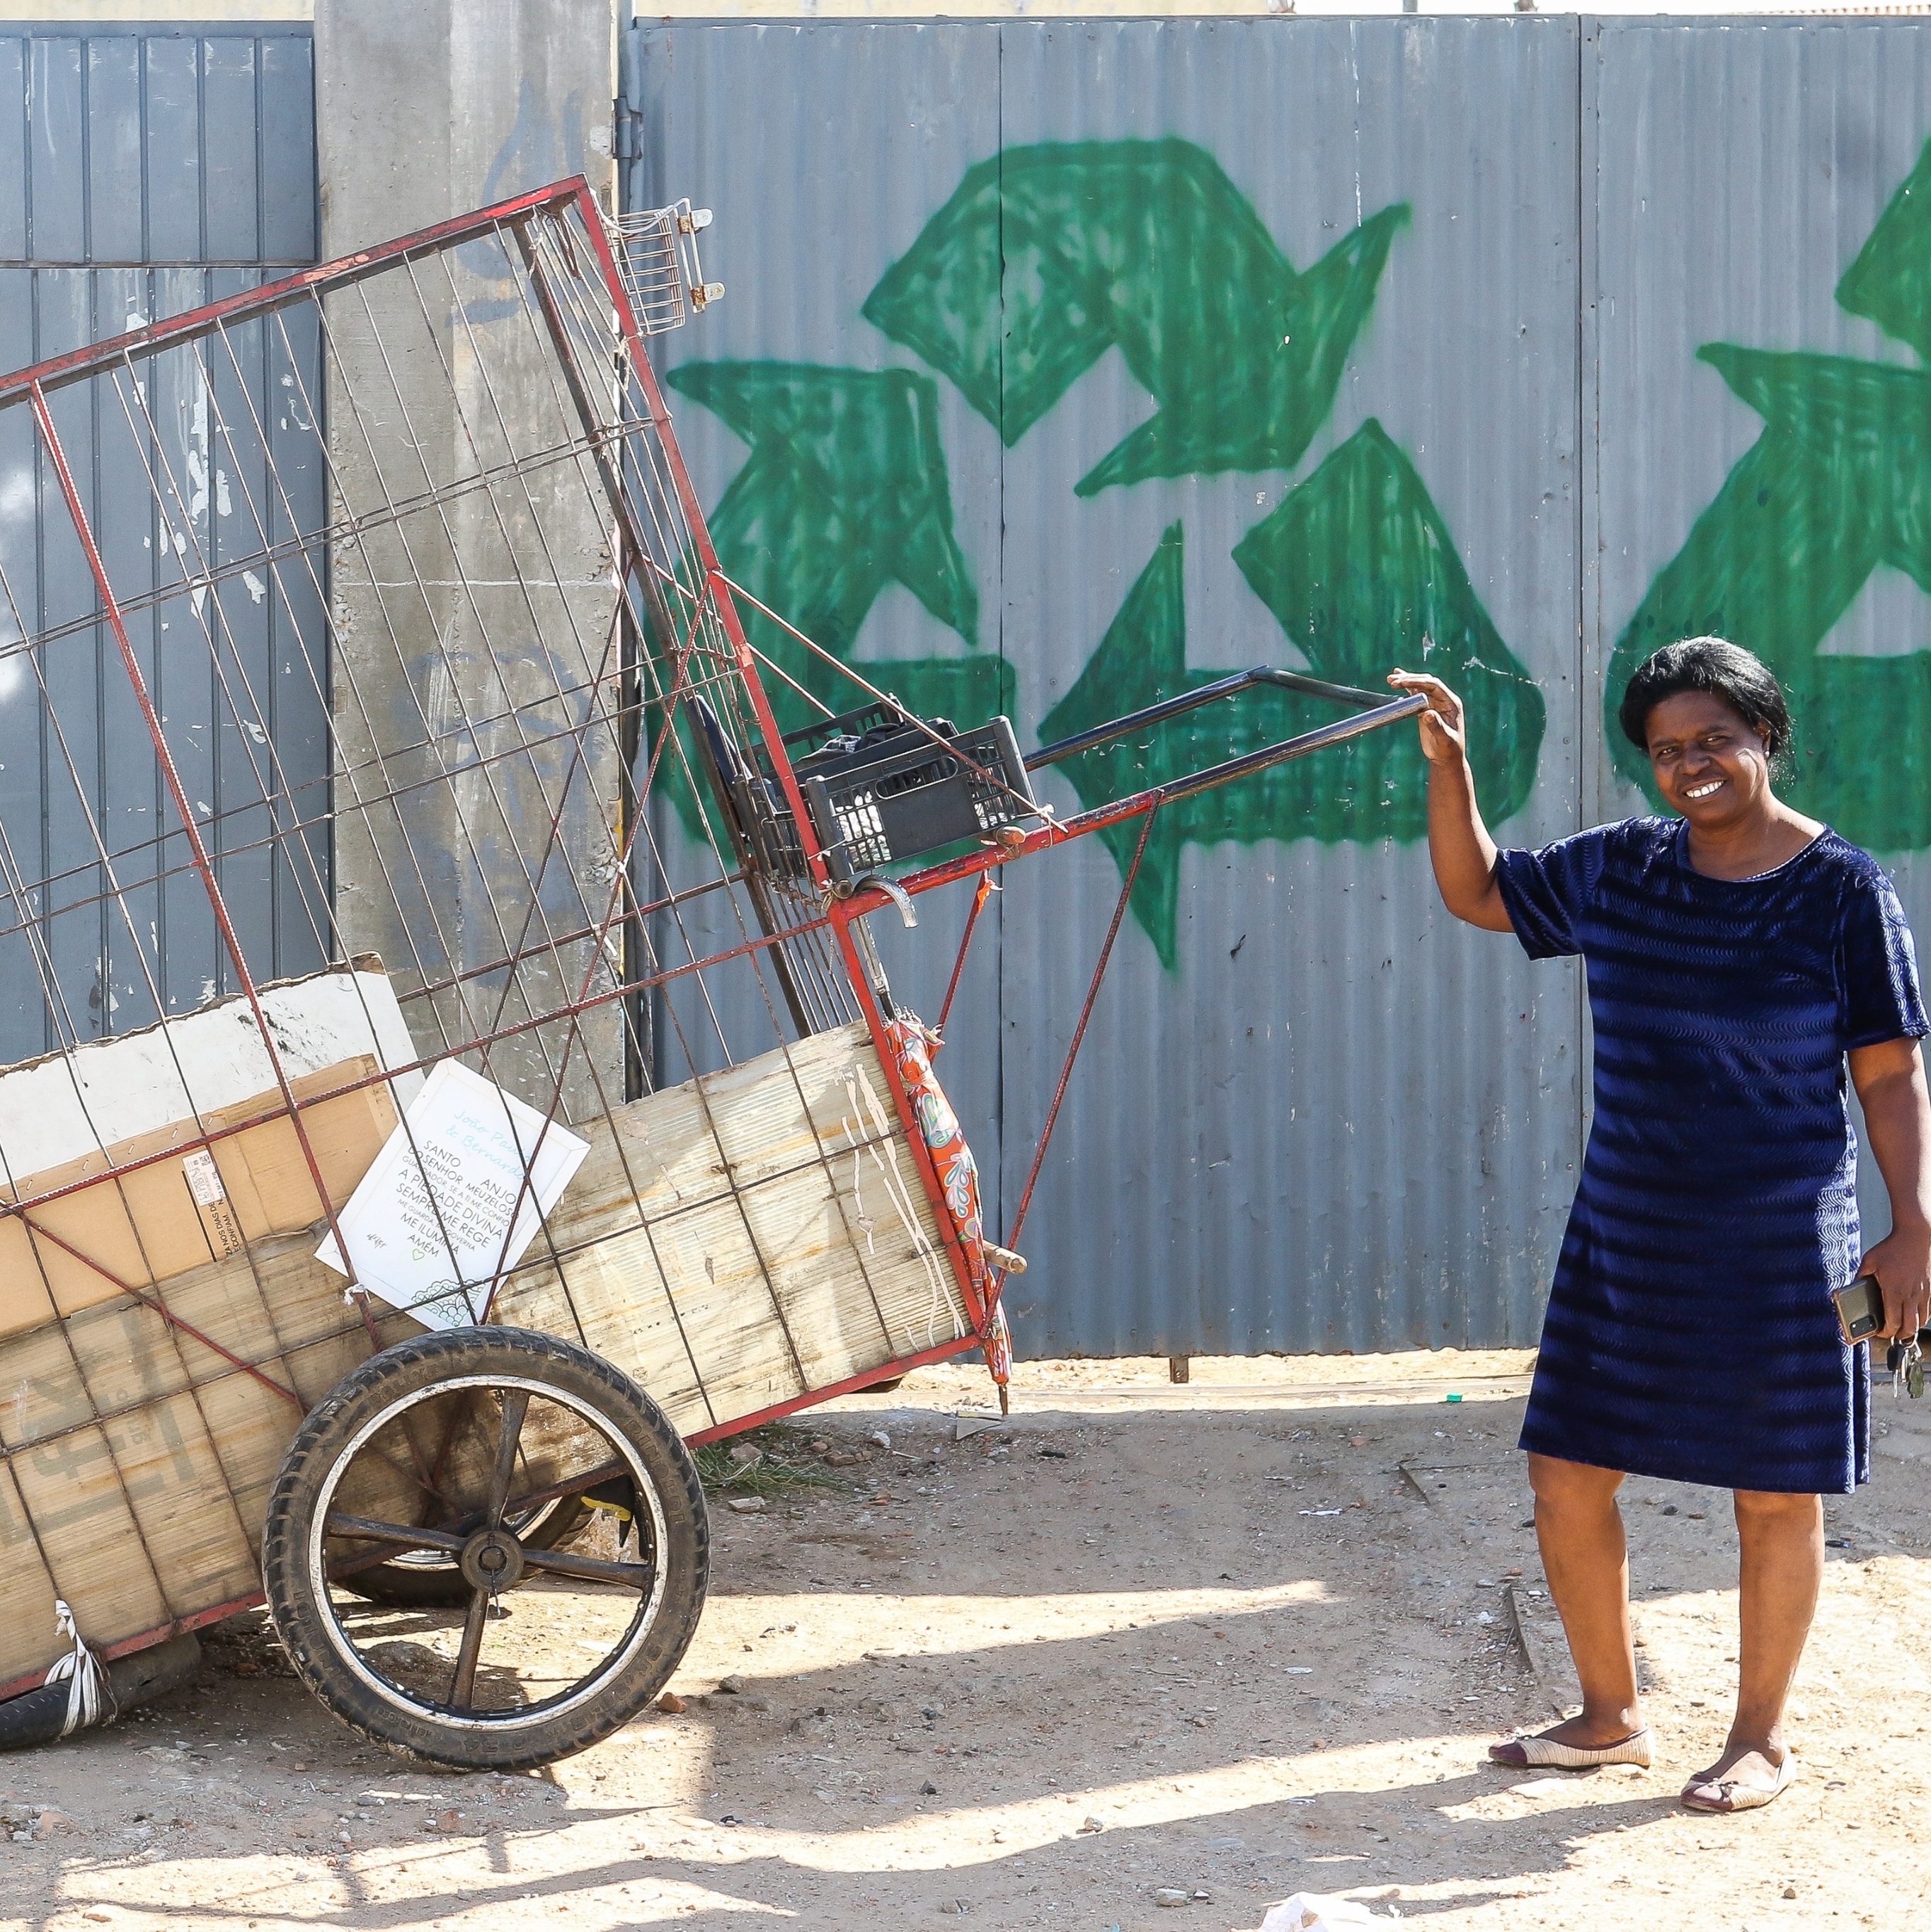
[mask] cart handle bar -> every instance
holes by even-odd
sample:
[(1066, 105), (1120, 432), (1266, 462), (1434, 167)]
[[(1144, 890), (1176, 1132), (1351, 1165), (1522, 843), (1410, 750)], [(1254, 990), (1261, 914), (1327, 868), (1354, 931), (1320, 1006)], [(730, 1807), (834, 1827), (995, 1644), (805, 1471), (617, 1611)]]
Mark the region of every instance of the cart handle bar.
[(1390, 701), (1385, 695), (1265, 666), (1257, 666), (1173, 697), (1041, 748), (1024, 760), (1029, 772), (1050, 766), (1148, 726), (1157, 724), (1257, 684), (1266, 684), (1366, 710), (1386, 709)]
[[(1373, 710), (1230, 760), (1062, 820), (1049, 820), (1041, 829), (1009, 845), (990, 840), (981, 848), (922, 871), (901, 875), (896, 883), (903, 892), (914, 896), (1151, 812), (1158, 807), (1224, 785), (1266, 769), (1357, 738), (1427, 710), (1427, 700), (1418, 694), (1377, 704)], [(840, 910), (851, 917), (878, 910), (890, 902), (874, 886), (856, 890)], [(1234, 688), (1253, 679), (1251, 673), (1221, 682)], [(1275, 673), (1276, 677), (1299, 676), (1297, 674)]]

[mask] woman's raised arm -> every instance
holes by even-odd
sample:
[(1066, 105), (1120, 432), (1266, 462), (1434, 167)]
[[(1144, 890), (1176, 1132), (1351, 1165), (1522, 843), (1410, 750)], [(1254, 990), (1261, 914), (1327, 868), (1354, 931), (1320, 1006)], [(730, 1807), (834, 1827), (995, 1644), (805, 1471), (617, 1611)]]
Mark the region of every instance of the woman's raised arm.
[(1429, 675), (1397, 670), (1389, 674), (1387, 682), (1398, 689), (1417, 692), (1427, 698), (1430, 708), (1417, 717), (1422, 749), (1429, 764), (1428, 824), (1431, 856), (1437, 881), (1446, 908), (1456, 917), (1483, 929), (1504, 933), (1513, 929), (1495, 879), (1497, 848), (1480, 817), (1467, 756), (1464, 708), (1459, 698), (1440, 680)]

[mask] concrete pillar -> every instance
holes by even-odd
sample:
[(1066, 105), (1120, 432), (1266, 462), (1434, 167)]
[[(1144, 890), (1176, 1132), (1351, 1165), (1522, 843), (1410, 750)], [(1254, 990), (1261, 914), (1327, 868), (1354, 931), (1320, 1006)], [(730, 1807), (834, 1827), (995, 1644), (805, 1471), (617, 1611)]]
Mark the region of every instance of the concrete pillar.
[[(579, 435), (534, 304), (509, 267), (515, 250), (482, 240), (410, 277), (392, 274), (328, 298), (323, 356), (333, 520), (365, 519), (329, 555), (336, 909), (349, 950), (380, 952), (396, 981), (419, 1052), (439, 1055), (480, 1033), (509, 1028), (611, 983), (611, 961), (582, 940), (546, 949), (545, 937), (580, 932), (605, 910), (621, 832), (610, 512), (587, 462), (552, 463), (513, 482), (393, 514), (390, 507)], [(315, 35), (322, 254), (329, 260), (579, 172), (607, 209), (616, 190), (611, 139), (615, 40), (613, 0), (317, 0)], [(584, 1122), (623, 1096), (619, 1014), (608, 1004), (587, 1017), (579, 1039), (561, 1022), (522, 1033), (472, 1062), (545, 1112), (561, 1078), (563, 1116)]]
[(614, 212), (611, 126), (616, 84), (616, 0), (316, 0), (314, 27), (322, 251), (325, 260), (574, 174), (584, 174), (608, 212)]

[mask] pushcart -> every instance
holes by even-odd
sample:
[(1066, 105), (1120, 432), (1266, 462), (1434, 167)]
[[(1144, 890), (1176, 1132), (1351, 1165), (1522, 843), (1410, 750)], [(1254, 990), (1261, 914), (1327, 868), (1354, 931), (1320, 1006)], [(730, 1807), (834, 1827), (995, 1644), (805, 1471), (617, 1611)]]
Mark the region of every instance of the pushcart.
[[(333, 1712), (386, 1747), (465, 1768), (540, 1765), (608, 1735), (661, 1690), (702, 1610), (709, 1544), (692, 1447), (972, 1349), (1005, 1381), (1002, 1289), (1134, 874), (1128, 872), (1005, 1244), (984, 1227), (973, 1159), (932, 1070), (941, 1036), (893, 998), (869, 924), (944, 886), (985, 892), (997, 868), (1412, 715), (1420, 704), (1257, 669), (1025, 755), (1008, 721), (920, 718), (794, 633), (851, 696), (838, 712), (752, 647), (680, 455), (647, 341), (721, 295), (696, 258), (705, 215), (685, 204), (610, 224), (578, 178), (92, 344), (0, 380), (0, 470), (38, 492), (38, 538), (0, 547), (0, 1733), (71, 1730), (112, 1714), (116, 1669), (263, 1600), (296, 1672)], [(1168, 784), (1062, 819), (1035, 797), (1032, 771), (1269, 682), (1342, 708), (1338, 721)]]

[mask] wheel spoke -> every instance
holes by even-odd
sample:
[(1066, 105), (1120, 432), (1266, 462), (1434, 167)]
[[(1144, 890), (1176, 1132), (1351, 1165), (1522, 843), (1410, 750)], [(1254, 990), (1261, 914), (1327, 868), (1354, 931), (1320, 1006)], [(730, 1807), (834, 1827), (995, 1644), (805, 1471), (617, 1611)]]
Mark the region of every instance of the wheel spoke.
[(627, 1473), (626, 1464), (613, 1460), (545, 1488), (527, 1492), (507, 1500), (503, 1508), (506, 1519), (522, 1515), (545, 1503), (574, 1496)]
[(464, 1546), (464, 1538), (433, 1528), (401, 1526), (332, 1510), (325, 1520), (328, 1534), (392, 1544), (407, 1548), (432, 1550), (458, 1554)]
[(545, 1570), (581, 1580), (620, 1583), (641, 1592), (650, 1588), (655, 1574), (653, 1565), (613, 1562), (564, 1551), (526, 1548), (523, 1552), (525, 1568)]
[(514, 1472), (520, 1432), (529, 1406), (530, 1394), (523, 1389), (512, 1389), (504, 1393), (498, 1444), (486, 1508), (485, 1524), (491, 1530), (501, 1527), (511, 1480)]
[(479, 1589), (473, 1594), (467, 1611), (450, 1695), (450, 1703), (458, 1708), (469, 1707), (473, 1699), (475, 1676), (491, 1600), (489, 1592)]

